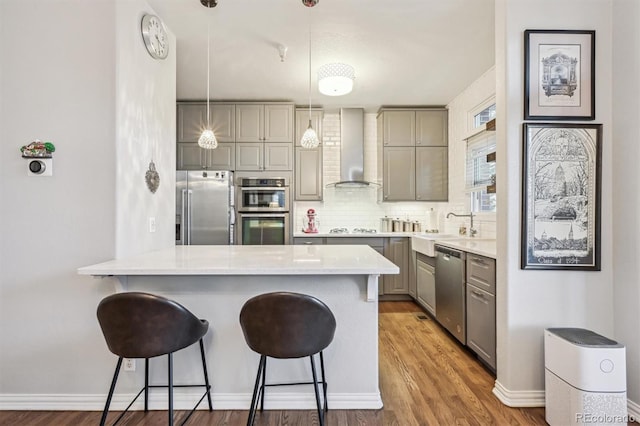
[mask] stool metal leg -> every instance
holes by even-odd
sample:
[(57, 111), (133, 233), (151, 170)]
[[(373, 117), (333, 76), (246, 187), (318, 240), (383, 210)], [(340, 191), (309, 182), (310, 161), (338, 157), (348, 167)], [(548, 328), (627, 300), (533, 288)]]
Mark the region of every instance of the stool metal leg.
[(260, 382), (261, 376), (263, 373), (264, 367), (266, 363), (266, 355), (261, 355), (257, 374), (251, 403), (247, 424), (247, 426), (252, 426), (254, 422), (255, 417), (255, 413), (257, 406), (257, 398)]
[(172, 357), (172, 353), (169, 353), (168, 356), (168, 422), (169, 426), (173, 426), (173, 368), (172, 363), (173, 359)]
[(203, 367), (204, 376), (206, 389), (208, 401), (209, 411), (212, 411), (211, 388), (209, 381), (206, 363), (204, 348), (203, 339), (201, 338), (199, 342), (202, 361)]
[(324, 361), (323, 357), (323, 353), (321, 350), (320, 354), (320, 358), (321, 370), (323, 389), (324, 399), (324, 411), (328, 411), (327, 389), (327, 384), (325, 376)]
[(100, 426), (104, 426), (105, 424), (109, 408), (115, 388), (120, 369), (123, 361), (123, 357), (119, 357), (116, 367), (108, 395), (104, 410), (100, 422)]
[(265, 356), (263, 369), (262, 376), (262, 384), (260, 392), (260, 398), (259, 396), (260, 402), (260, 411), (262, 412), (264, 409), (264, 395), (265, 391), (266, 371), (267, 357)]
[(313, 380), (313, 383), (315, 394), (319, 418), (319, 422), (320, 426), (324, 426), (324, 413), (321, 406), (320, 399), (316, 370), (313, 355), (310, 356), (310, 357)]
[(144, 407), (144, 412), (148, 412), (149, 387), (149, 359), (145, 357), (145, 385), (144, 390), (145, 394)]

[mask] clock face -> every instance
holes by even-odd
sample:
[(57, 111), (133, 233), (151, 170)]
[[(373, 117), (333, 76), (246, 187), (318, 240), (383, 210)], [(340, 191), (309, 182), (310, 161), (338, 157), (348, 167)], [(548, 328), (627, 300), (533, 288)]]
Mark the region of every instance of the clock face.
[(148, 52), (154, 59), (164, 59), (168, 56), (169, 47), (167, 33), (163, 23), (156, 15), (145, 15), (142, 20), (141, 29), (144, 42)]

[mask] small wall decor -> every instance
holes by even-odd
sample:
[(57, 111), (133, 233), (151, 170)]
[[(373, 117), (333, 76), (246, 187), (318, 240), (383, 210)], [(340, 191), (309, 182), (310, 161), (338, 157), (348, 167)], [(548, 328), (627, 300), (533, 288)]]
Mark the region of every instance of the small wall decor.
[(523, 174), (522, 243), (521, 269), (600, 270), (601, 142), (602, 124), (536, 124), (524, 123)]
[(53, 143), (49, 142), (43, 142), (37, 139), (29, 144), (21, 147), (20, 149), (23, 158), (52, 158), (52, 153), (55, 152), (55, 147)]
[(525, 93), (524, 120), (595, 120), (595, 31), (585, 30), (526, 30), (524, 43), (525, 51)]
[(149, 162), (149, 167), (145, 174), (145, 179), (147, 186), (151, 193), (155, 193), (159, 187), (160, 179), (158, 172), (156, 170), (155, 165), (153, 161)]

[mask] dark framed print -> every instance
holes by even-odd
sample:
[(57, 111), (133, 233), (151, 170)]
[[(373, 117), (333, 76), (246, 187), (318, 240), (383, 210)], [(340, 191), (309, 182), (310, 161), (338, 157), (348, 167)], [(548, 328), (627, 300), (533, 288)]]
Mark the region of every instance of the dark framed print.
[(595, 31), (585, 30), (526, 30), (524, 43), (525, 53), (525, 93), (524, 120), (595, 120)]
[(522, 242), (521, 269), (600, 270), (600, 221), (601, 199), (601, 124), (525, 123), (523, 129), (523, 148)]

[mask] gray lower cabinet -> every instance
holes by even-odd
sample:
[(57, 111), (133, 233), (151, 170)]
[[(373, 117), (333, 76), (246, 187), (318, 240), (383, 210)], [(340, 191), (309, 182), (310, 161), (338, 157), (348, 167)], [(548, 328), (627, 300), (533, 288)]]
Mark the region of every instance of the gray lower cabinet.
[(467, 276), (466, 293), (467, 346), (476, 353), (478, 357), (495, 370), (496, 366), (496, 316), (495, 293), (495, 261), (496, 260), (468, 253), (467, 257), (466, 272)]
[(435, 279), (435, 268), (433, 265), (433, 258), (430, 259), (426, 256), (419, 253), (417, 254), (416, 271), (417, 293), (416, 300), (432, 315), (435, 317), (436, 313), (436, 302)]
[(384, 249), (384, 256), (400, 268), (400, 273), (396, 275), (389, 275), (385, 277), (384, 284), (384, 295), (406, 295), (409, 291), (409, 279), (408, 275), (409, 263), (409, 238), (405, 237), (393, 237), (387, 239)]

